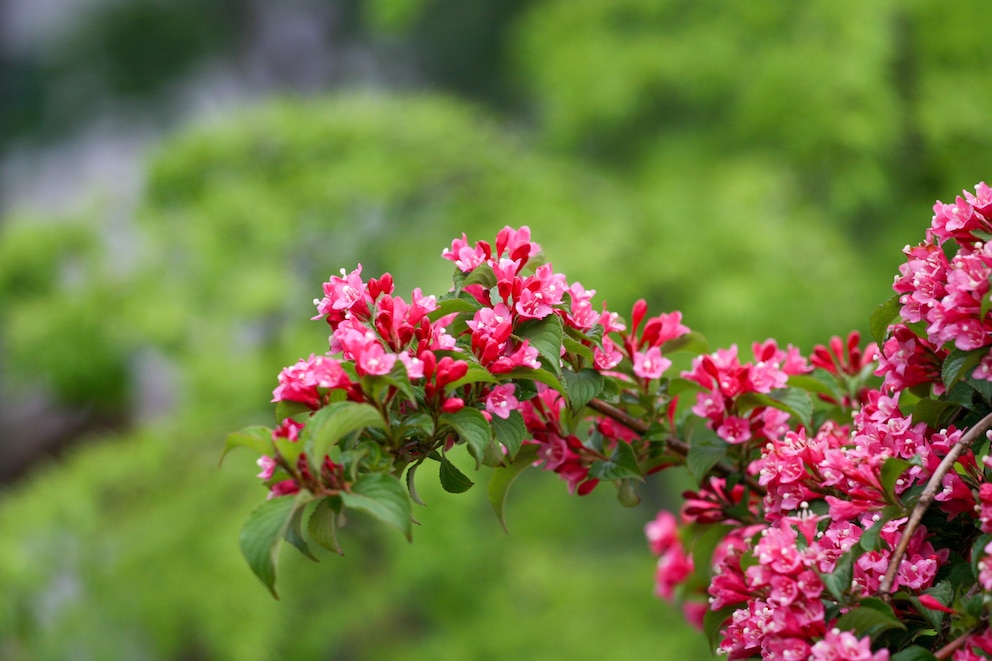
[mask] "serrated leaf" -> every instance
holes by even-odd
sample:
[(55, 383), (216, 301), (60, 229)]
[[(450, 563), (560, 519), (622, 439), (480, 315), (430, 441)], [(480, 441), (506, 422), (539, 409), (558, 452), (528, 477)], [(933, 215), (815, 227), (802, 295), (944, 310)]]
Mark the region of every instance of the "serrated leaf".
[(706, 475), (726, 454), (729, 444), (710, 429), (700, 424), (691, 430), (689, 441), (689, 451), (686, 457), (686, 468), (698, 485), (702, 485)]
[(445, 457), (441, 455), (440, 460), (439, 476), (442, 487), (449, 493), (463, 493), (472, 487), (475, 484), (466, 476), (449, 460)]
[(333, 445), (349, 434), (369, 427), (382, 429), (386, 427), (381, 415), (374, 407), (366, 403), (343, 401), (328, 406), (315, 413), (310, 422), (304, 430), (301, 440), (306, 442), (307, 438), (312, 439), (311, 459), (320, 462)]
[(526, 321), (514, 329), (514, 334), (523, 339), (527, 339), (532, 347), (536, 349), (542, 360), (543, 366), (556, 376), (560, 375), (560, 363), (561, 359), (560, 352), (562, 346), (563, 332), (560, 318), (554, 314), (550, 314), (542, 319)]
[(370, 473), (361, 476), (352, 486), (350, 492), (341, 492), (340, 497), (345, 507), (362, 511), (400, 530), (408, 540), (412, 540), (412, 506), (405, 489), (397, 478), (383, 473)]
[(537, 445), (529, 444), (522, 447), (513, 461), (506, 468), (495, 468), (492, 472), (487, 488), (489, 500), (500, 523), (504, 530), (509, 533), (505, 517), (506, 502), (510, 487), (521, 473), (533, 464), (537, 457)]
[(287, 527), (284, 535), (284, 539), (296, 548), (299, 552), (312, 561), (317, 562), (317, 557), (313, 555), (302, 533), (302, 524), (305, 507), (301, 505), (295, 509), (291, 518), (290, 523)]
[(773, 390), (768, 395), (772, 402), (772, 406), (787, 412), (807, 427), (810, 427), (813, 410), (813, 403), (808, 393), (802, 389), (790, 387)]
[(905, 625), (897, 618), (891, 608), (882, 600), (875, 598), (863, 598), (859, 604), (840, 617), (837, 621), (835, 626), (842, 630), (853, 631), (858, 637), (869, 636), (873, 638), (886, 631), (893, 629), (906, 629)]
[(505, 419), (498, 416), (494, 416), (491, 423), (496, 441), (500, 443), (506, 448), (508, 457), (512, 461), (520, 450), (523, 442), (529, 435), (523, 417), (519, 411), (514, 410), (510, 412), (509, 416)]
[(486, 452), (486, 447), (491, 443), (492, 433), (489, 423), (479, 410), (470, 407), (466, 407), (454, 413), (440, 416), (439, 421), (450, 426), (467, 445), (476, 462), (477, 470)]
[(605, 481), (619, 480), (629, 478), (642, 478), (643, 475), (633, 449), (629, 443), (619, 440), (613, 450), (608, 460), (594, 462), (589, 468), (588, 475), (592, 478)]
[(870, 321), (870, 329), (873, 337), (880, 347), (883, 344), (886, 338), (888, 327), (898, 318), (902, 306), (899, 301), (900, 296), (898, 294), (893, 296), (885, 302), (875, 308), (871, 316)]
[(890, 661), (938, 661), (936, 656), (930, 651), (919, 646), (913, 645), (890, 656)]
[(483, 262), (466, 275), (462, 283), (462, 287), (474, 284), (481, 284), (487, 289), (491, 289), (497, 285), (497, 279), (491, 266)]
[(968, 385), (977, 392), (986, 403), (992, 402), (992, 381), (981, 379), (969, 378), (967, 381)]
[[(336, 508), (331, 505), (332, 498), (330, 497), (315, 502), (307, 520), (307, 531), (311, 540), (328, 550), (343, 556), (342, 551), (336, 539), (336, 531), (338, 512)], [(333, 497), (340, 508), (340, 498)]]
[(239, 546), (252, 571), (278, 600), (278, 595), (275, 588), (276, 572), (276, 564), (280, 544), (297, 505), (296, 498), (284, 496), (270, 499), (255, 507), (248, 515), (241, 529), (239, 537)]
[(273, 451), (272, 430), (263, 426), (252, 426), (235, 432), (229, 433), (226, 438), (225, 447), (218, 464), (221, 465), (228, 452), (237, 447), (246, 447), (253, 450), (260, 455), (271, 454)]
[(567, 370), (563, 371), (563, 379), (569, 403), (573, 411), (578, 411), (590, 401), (599, 395), (603, 388), (604, 378), (600, 373), (593, 369), (583, 369), (578, 372)]
[(987, 348), (974, 349), (966, 352), (960, 349), (954, 349), (947, 357), (944, 361), (941, 371), (941, 379), (946, 388), (950, 388), (953, 383), (961, 379), (967, 378), (971, 372), (988, 352)]
[(565, 348), (567, 353), (570, 354), (581, 357), (590, 362), (590, 363), (594, 361), (594, 355), (592, 349), (591, 349), (580, 342), (573, 339), (566, 334), (563, 338), (563, 345)]

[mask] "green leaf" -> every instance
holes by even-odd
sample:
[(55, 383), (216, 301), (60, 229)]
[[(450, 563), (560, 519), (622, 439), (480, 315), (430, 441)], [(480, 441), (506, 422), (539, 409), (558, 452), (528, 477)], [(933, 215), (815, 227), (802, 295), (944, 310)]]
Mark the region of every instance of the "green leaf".
[(666, 355), (677, 352), (687, 352), (695, 354), (699, 354), (708, 353), (709, 347), (707, 340), (701, 333), (695, 331), (691, 331), (681, 336), (663, 343), (661, 346), (662, 353)]
[(553, 374), (545, 369), (534, 369), (526, 367), (518, 367), (503, 375), (504, 376), (515, 380), (520, 379), (526, 379), (542, 383), (560, 393), (566, 393), (566, 389), (559, 379)]
[(569, 403), (573, 411), (578, 411), (602, 391), (604, 383), (604, 377), (596, 370), (587, 368), (576, 372), (565, 370), (563, 374), (564, 383)]
[(290, 418), (300, 421), (304, 421), (313, 411), (304, 404), (299, 402), (282, 400), (276, 403), (275, 410), (275, 416), (277, 424), (281, 424), (285, 419)]
[(302, 533), (302, 523), (305, 506), (299, 506), (294, 511), (290, 523), (285, 532), (284, 539), (294, 546), (300, 553), (314, 562), (318, 561), (317, 557), (313, 555)]
[(275, 588), (276, 564), (280, 543), (290, 522), (297, 504), (296, 498), (284, 496), (270, 499), (255, 507), (248, 515), (241, 529), (239, 540), (239, 546), (252, 571), (278, 600), (278, 595)]
[(447, 385), (445, 389), (449, 392), (467, 384), (477, 383), (482, 382), (498, 384), (500, 380), (483, 367), (479, 365), (471, 364), (468, 368), (465, 376)]
[(888, 548), (888, 545), (880, 536), (882, 529), (886, 523), (903, 512), (902, 508), (898, 506), (889, 506), (884, 508), (879, 517), (859, 538), (859, 544), (862, 550), (866, 552), (877, 550), (880, 548)]
[(893, 629), (906, 629), (905, 625), (896, 617), (890, 606), (880, 599), (868, 597), (861, 600), (858, 606), (853, 608), (839, 618), (836, 623), (836, 627), (842, 630), (853, 631), (858, 637), (869, 636), (873, 638), (886, 631)]
[(314, 414), (310, 423), (304, 429), (302, 441), (307, 442), (307, 431), (313, 440), (311, 459), (318, 462), (329, 452), (331, 447), (346, 436), (354, 432), (370, 427), (385, 429), (386, 427), (381, 415), (374, 407), (366, 403), (344, 401), (329, 405)]
[(829, 397), (837, 401), (841, 401), (843, 395), (837, 387), (825, 379), (819, 378), (817, 371), (811, 375), (801, 374), (797, 375), (793, 375), (788, 378), (788, 386), (795, 388), (799, 388), (808, 392)]
[(832, 572), (820, 574), (821, 579), (827, 589), (834, 598), (842, 604), (846, 603), (845, 594), (850, 588), (853, 577), (853, 564), (865, 551), (856, 543), (844, 554), (838, 559)]
[(444, 456), (440, 456), (440, 462), (439, 475), (442, 486), (448, 493), (463, 493), (472, 487), (475, 484), (466, 476), (451, 462)]
[(889, 325), (893, 323), (899, 316), (901, 305), (899, 301), (900, 296), (898, 294), (893, 296), (874, 310), (870, 319), (870, 328), (873, 337), (880, 347), (883, 344), (886, 338)]
[(643, 475), (633, 449), (629, 443), (619, 439), (608, 460), (594, 462), (589, 468), (588, 477), (605, 481), (610, 481), (631, 478), (642, 478)]
[(417, 469), (421, 464), (417, 463), (412, 465), (407, 469), (405, 478), (408, 493), (413, 503), (426, 507), (426, 503), (420, 498), (415, 485), (415, 474)]
[(492, 441), (492, 431), (488, 422), (479, 410), (469, 407), (465, 407), (454, 413), (440, 416), (439, 421), (451, 427), (467, 445), (476, 462), (477, 469), (486, 452), (486, 448)]
[(351, 491), (339, 493), (345, 507), (362, 511), (400, 530), (408, 540), (412, 540), (412, 506), (405, 489), (397, 478), (384, 473), (370, 473), (361, 476), (352, 486)]
[(969, 377), (971, 372), (988, 352), (988, 348), (980, 348), (975, 350), (965, 351), (959, 349), (955, 349), (948, 355), (943, 364), (941, 374), (942, 381), (946, 388), (950, 388), (955, 381)]
[(532, 465), (537, 457), (537, 446), (533, 444), (527, 444), (522, 447), (510, 465), (504, 468), (498, 467), (493, 470), (487, 487), (489, 500), (502, 527), (508, 533), (508, 529), (505, 517), (506, 500), (511, 486), (521, 472)]
[(992, 534), (986, 533), (979, 536), (972, 545), (970, 558), (973, 577), (977, 580), (979, 573), (978, 565), (986, 556), (984, 549), (992, 540)]
[(700, 423), (691, 430), (689, 437), (689, 451), (686, 457), (686, 466), (690, 474), (698, 485), (702, 485), (706, 475), (726, 454), (729, 444), (721, 438), (712, 430)]
[(515, 410), (510, 412), (509, 416), (505, 419), (494, 415), (491, 423), (494, 433), (495, 440), (503, 445), (506, 449), (510, 460), (512, 461), (521, 448), (523, 442), (528, 436), (527, 428), (521, 413)]
[(772, 406), (788, 413), (807, 427), (810, 427), (813, 410), (813, 404), (808, 392), (798, 388), (790, 387), (771, 391), (768, 395), (772, 402)]
[(427, 315), (430, 321), (434, 322), (443, 317), (452, 313), (474, 313), (483, 306), (473, 299), (458, 297), (453, 297), (444, 299), (439, 301), (437, 307)]
[(930, 651), (919, 646), (913, 645), (890, 656), (890, 661), (937, 661), (937, 657)]
[(536, 349), (542, 360), (543, 366), (556, 376), (560, 375), (560, 364), (561, 358), (560, 351), (562, 346), (563, 332), (560, 318), (555, 314), (550, 314), (542, 319), (536, 320), (529, 320), (519, 325), (514, 331), (517, 336), (523, 339), (527, 339), (532, 347)]
[(703, 622), (704, 633), (710, 646), (711, 652), (715, 652), (720, 643), (721, 630), (726, 622), (739, 607), (732, 604), (716, 611), (707, 609), (704, 615)]
[(928, 398), (922, 398), (916, 404), (911, 412), (913, 422), (926, 422), (931, 428), (941, 429), (947, 426), (942, 421), (947, 421), (954, 413), (960, 409), (960, 405), (953, 402), (941, 400), (936, 400)]
[[(307, 531), (311, 540), (328, 550), (343, 556), (342, 551), (336, 539), (336, 523), (341, 503), (340, 497), (329, 497), (318, 501), (312, 501), (308, 506), (311, 512), (307, 520)], [(336, 506), (332, 505), (333, 500)]]
[(617, 481), (617, 498), (619, 503), (623, 506), (628, 508), (637, 506), (641, 501), (637, 488), (638, 480), (631, 478), (628, 478)]
[(563, 344), (568, 354), (579, 356), (590, 362), (590, 363), (594, 361), (594, 355), (592, 350), (578, 341), (571, 338), (566, 334), (563, 338)]
[(483, 262), (465, 276), (462, 287), (473, 284), (482, 284), (487, 290), (497, 286), (497, 279), (491, 266)]
[(918, 461), (907, 460), (896, 457), (889, 457), (883, 464), (880, 474), (879, 481), (890, 503), (898, 502), (894, 492), (896, 480), (910, 467), (919, 465)]
[(273, 453), (272, 429), (262, 426), (251, 426), (236, 432), (229, 433), (226, 438), (225, 448), (219, 460), (219, 465), (221, 464), (229, 451), (237, 447), (248, 447), (261, 455)]

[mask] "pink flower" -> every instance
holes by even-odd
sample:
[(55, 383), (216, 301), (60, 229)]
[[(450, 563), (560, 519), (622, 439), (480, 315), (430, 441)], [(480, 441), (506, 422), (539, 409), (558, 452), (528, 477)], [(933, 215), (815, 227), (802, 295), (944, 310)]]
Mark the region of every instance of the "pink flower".
[(670, 512), (663, 510), (657, 514), (655, 519), (645, 525), (645, 534), (648, 540), (652, 552), (657, 556), (664, 554), (672, 545), (678, 542), (676, 520), (675, 516)]
[(871, 639), (867, 635), (860, 639), (848, 631), (841, 631), (835, 628), (827, 632), (823, 639), (815, 644), (811, 650), (812, 654), (810, 661), (888, 661), (889, 655), (888, 650), (882, 650), (874, 654), (871, 651)]
[(276, 463), (274, 459), (267, 455), (263, 455), (257, 460), (256, 464), (263, 470), (256, 476), (264, 480), (271, 479), (274, 473), (276, 467)]
[(372, 342), (364, 346), (356, 358), (356, 369), (359, 375), (384, 375), (390, 372), (397, 359), (397, 356), (386, 352), (381, 345), (376, 342)]
[(515, 384), (502, 384), (494, 387), (487, 396), (486, 401), (486, 411), (503, 419), (507, 419), (512, 411), (517, 409), (519, 405), (518, 401), (513, 395), (515, 388)]
[(656, 594), (667, 600), (672, 600), (675, 588), (689, 577), (695, 571), (691, 555), (687, 555), (682, 547), (681, 543), (676, 541), (658, 560), (656, 574)]
[(274, 484), (270, 489), (268, 497), (270, 499), (287, 495), (292, 495), (298, 493), (300, 489), (299, 485), (292, 479), (287, 479)]
[(442, 250), (442, 257), (453, 261), (462, 272), (467, 272), (471, 271), (490, 257), (482, 245), (477, 244), (474, 248), (468, 245), (467, 236), (463, 233), (461, 239), (456, 239), (452, 241), (451, 248)]
[(551, 314), (553, 310), (543, 292), (525, 288), (521, 291), (514, 308), (519, 316), (524, 318), (541, 319)]
[(633, 369), (635, 374), (639, 377), (647, 380), (659, 378), (672, 364), (670, 360), (662, 356), (660, 348), (656, 347), (651, 347), (645, 352), (638, 352), (633, 355)]
[(366, 296), (366, 287), (361, 278), (362, 265), (360, 263), (356, 269), (349, 274), (341, 268), (341, 277), (333, 276), (323, 286), (325, 297), (316, 303), (319, 314), (317, 318), (327, 314), (332, 310), (350, 310)]
[(609, 338), (604, 338), (602, 342), (602, 349), (596, 347), (593, 349), (594, 363), (595, 368), (600, 371), (607, 371), (612, 369), (618, 365), (623, 359), (623, 355)]
[(734, 416), (727, 416), (716, 431), (719, 436), (730, 444), (741, 444), (746, 442), (751, 439), (750, 425), (748, 420)]

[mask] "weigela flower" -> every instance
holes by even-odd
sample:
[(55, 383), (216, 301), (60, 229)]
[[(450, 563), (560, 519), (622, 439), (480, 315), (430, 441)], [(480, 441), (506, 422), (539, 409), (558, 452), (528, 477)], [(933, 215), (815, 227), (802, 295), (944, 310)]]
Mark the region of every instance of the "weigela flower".
[(513, 384), (502, 384), (494, 387), (486, 397), (486, 411), (494, 415), (503, 419), (509, 418), (511, 412), (517, 409), (519, 405), (518, 400), (513, 396), (516, 386)]

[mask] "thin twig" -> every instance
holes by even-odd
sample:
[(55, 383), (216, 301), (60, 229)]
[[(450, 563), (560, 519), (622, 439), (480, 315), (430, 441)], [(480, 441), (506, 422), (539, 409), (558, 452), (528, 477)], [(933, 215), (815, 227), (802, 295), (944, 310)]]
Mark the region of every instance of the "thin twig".
[(988, 414), (961, 436), (941, 462), (927, 483), (908, 520), (898, 544), (891, 557), (889, 565), (879, 587), (879, 594), (884, 598), (889, 598), (899, 566), (905, 554), (911, 539), (923, 516), (941, 487), (943, 479), (963, 452), (971, 447), (972, 443), (992, 427), (992, 414)]
[(942, 661), (952, 658), (954, 653), (965, 645), (970, 637), (982, 629), (984, 625), (980, 625), (971, 629), (954, 640), (950, 642), (935, 653), (935, 658)]
[[(590, 408), (601, 414), (614, 420), (643, 436), (649, 431), (649, 425), (618, 408), (598, 399), (593, 399), (586, 405)], [(667, 448), (680, 457), (685, 458), (689, 452), (689, 445), (680, 439), (670, 438), (665, 441)], [(766, 489), (755, 480), (752, 476), (744, 475), (742, 481), (755, 493), (763, 497), (766, 493)], [(716, 474), (725, 477), (740, 474), (738, 470), (718, 462), (711, 470)]]

